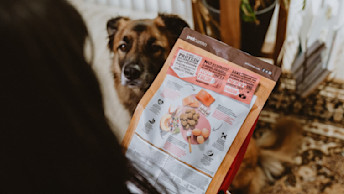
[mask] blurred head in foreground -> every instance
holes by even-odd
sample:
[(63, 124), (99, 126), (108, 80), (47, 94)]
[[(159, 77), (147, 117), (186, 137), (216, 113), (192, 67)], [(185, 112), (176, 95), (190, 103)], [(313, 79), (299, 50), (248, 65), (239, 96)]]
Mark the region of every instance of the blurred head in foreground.
[(84, 46), (88, 33), (85, 25), (81, 17), (75, 9), (64, 0), (0, 0), (0, 47), (1, 69), (0, 73), (1, 85), (0, 105), (2, 114), (0, 125), (0, 161), (1, 193), (61, 192), (100, 193), (108, 192), (117, 193), (128, 193), (127, 182), (131, 182), (144, 191), (156, 192), (145, 181), (141, 176), (136, 174), (122, 153), (122, 149), (109, 127), (104, 114), (101, 94), (97, 80), (89, 64), (84, 59)]

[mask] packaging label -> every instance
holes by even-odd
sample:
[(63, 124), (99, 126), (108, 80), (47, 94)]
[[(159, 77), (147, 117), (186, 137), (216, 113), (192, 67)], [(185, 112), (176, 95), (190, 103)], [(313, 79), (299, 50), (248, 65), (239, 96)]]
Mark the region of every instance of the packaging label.
[(232, 98), (237, 100), (246, 104), (250, 104), (253, 95), (258, 85), (259, 81), (259, 76), (249, 71), (242, 68), (238, 68), (230, 67), (226, 64), (222, 64), (204, 56), (202, 57), (190, 52), (180, 49), (179, 48), (175, 55), (173, 61), (167, 73), (174, 76), (196, 85), (203, 87)]

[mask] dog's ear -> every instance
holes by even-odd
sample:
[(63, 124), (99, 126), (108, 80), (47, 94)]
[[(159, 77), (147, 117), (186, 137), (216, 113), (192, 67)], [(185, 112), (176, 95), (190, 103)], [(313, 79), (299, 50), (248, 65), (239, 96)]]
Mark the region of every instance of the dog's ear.
[(111, 19), (107, 21), (107, 30), (109, 39), (108, 46), (111, 52), (113, 49), (114, 37), (117, 32), (121, 26), (125, 24), (129, 19), (130, 18), (119, 16), (115, 18), (111, 18)]
[(156, 24), (161, 27), (166, 29), (172, 35), (173, 45), (181, 33), (184, 27), (189, 27), (189, 26), (186, 21), (185, 21), (177, 15), (167, 14), (163, 14), (159, 13), (158, 17), (155, 20)]

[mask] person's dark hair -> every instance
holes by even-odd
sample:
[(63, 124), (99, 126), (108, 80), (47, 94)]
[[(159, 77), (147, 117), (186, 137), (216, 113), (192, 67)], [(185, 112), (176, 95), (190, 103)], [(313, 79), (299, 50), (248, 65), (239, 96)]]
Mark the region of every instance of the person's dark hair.
[(96, 78), (92, 69), (85, 59), (84, 52), (85, 39), (88, 35), (87, 29), (79, 13), (64, 0), (0, 0), (0, 57), (1, 63), (0, 106), (2, 112), (0, 122), (0, 176), (1, 182), (0, 193), (63, 193), (67, 192), (88, 193), (128, 193), (126, 182), (130, 181), (138, 186), (143, 192), (156, 193), (155, 189), (133, 169), (122, 153), (122, 149), (117, 140), (111, 131), (104, 114), (101, 92)]

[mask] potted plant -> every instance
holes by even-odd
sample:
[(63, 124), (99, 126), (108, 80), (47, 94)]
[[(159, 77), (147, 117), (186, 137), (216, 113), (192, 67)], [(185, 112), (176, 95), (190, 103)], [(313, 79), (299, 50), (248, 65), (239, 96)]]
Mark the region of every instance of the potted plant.
[[(264, 42), (265, 36), (271, 20), (277, 0), (241, 0), (240, 10), (241, 26), (241, 50), (242, 50), (256, 56), (260, 55), (260, 51)], [(215, 26), (219, 27), (220, 11), (220, 5), (219, 0), (202, 0), (202, 4), (207, 8), (209, 17), (212, 21), (211, 24), (215, 22)], [(219, 39), (219, 36), (220, 33), (215, 30), (211, 31), (216, 32), (212, 34), (207, 34)], [(282, 0), (287, 1), (289, 0)]]
[(276, 4), (276, 0), (241, 0), (240, 12), (241, 14), (241, 50), (250, 53), (251, 55), (258, 56), (261, 54), (261, 49), (264, 42), (266, 33), (269, 26), (271, 18), (273, 14)]

